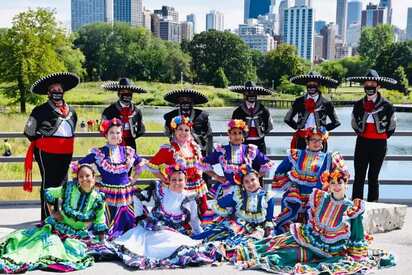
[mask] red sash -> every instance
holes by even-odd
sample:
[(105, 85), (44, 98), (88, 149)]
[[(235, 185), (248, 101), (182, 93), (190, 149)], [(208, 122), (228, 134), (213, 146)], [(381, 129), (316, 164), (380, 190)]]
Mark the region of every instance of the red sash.
[(44, 152), (54, 154), (72, 154), (74, 147), (74, 137), (68, 138), (64, 137), (42, 137), (38, 139), (33, 141), (32, 141), (27, 151), (25, 159), (25, 179), (23, 187), (24, 191), (32, 192), (32, 168), (34, 149), (35, 147)]

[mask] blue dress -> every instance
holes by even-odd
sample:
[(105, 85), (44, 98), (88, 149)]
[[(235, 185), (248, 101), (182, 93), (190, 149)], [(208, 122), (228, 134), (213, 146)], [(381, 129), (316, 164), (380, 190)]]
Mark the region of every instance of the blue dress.
[(95, 164), (101, 176), (101, 182), (96, 184), (97, 190), (105, 194), (106, 208), (105, 214), (106, 218), (106, 222), (110, 229), (108, 233), (109, 238), (113, 238), (122, 234), (126, 231), (135, 226), (135, 218), (133, 208), (133, 196), (136, 191), (136, 188), (133, 182), (130, 182), (129, 173), (134, 166), (137, 171), (142, 169), (144, 163), (142, 158), (135, 153), (135, 150), (127, 146), (113, 146), (108, 144), (100, 148), (93, 148), (90, 154), (79, 160), (79, 164), (87, 163), (90, 164)]

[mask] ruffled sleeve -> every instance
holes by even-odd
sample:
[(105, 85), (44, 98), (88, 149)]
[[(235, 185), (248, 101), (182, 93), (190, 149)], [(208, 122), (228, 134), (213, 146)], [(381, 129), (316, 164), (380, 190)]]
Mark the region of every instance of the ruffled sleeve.
[(161, 165), (165, 164), (166, 165), (173, 165), (174, 163), (173, 154), (170, 149), (170, 145), (162, 145), (159, 151), (152, 157), (147, 165), (147, 166), (151, 172), (160, 172), (161, 168)]
[(273, 228), (274, 226), (273, 220), (274, 216), (275, 202), (275, 198), (271, 195), (269, 194), (265, 195), (269, 197), (269, 199), (267, 203), (267, 209), (266, 216), (265, 227), (269, 228)]
[(219, 163), (219, 159), (222, 155), (222, 150), (224, 150), (223, 146), (220, 144), (214, 144), (214, 148), (213, 152), (209, 153), (201, 162), (201, 167), (198, 168), (200, 168), (204, 171), (209, 171), (213, 170), (213, 167), (212, 166)]
[(289, 187), (290, 183), (290, 178), (289, 180), (288, 172), (292, 169), (293, 165), (293, 163), (291, 162), (289, 157), (286, 157), (279, 165), (276, 170), (273, 179), (272, 184), (272, 188), (281, 191), (285, 190)]
[(45, 198), (48, 204), (54, 204), (57, 200), (62, 198), (63, 196), (63, 186), (58, 187), (48, 188), (44, 191)]
[(356, 212), (358, 213), (355, 218), (351, 219), (350, 224), (351, 222), (351, 234), (350, 239), (348, 245), (347, 253), (356, 259), (362, 258), (367, 256), (368, 252), (368, 244), (366, 238), (365, 240), (365, 236), (362, 219), (363, 221), (363, 212)]
[(198, 207), (196, 202), (195, 199), (193, 199), (188, 202), (188, 206), (190, 213), (190, 220), (189, 222), (192, 229), (192, 234), (194, 234), (194, 235), (202, 233), (203, 231), (200, 220), (198, 214)]
[(263, 174), (267, 176), (272, 169), (273, 169), (274, 163), (273, 161), (272, 161), (264, 154), (258, 149), (256, 149), (256, 152), (255, 157), (252, 162), (254, 167), (259, 167), (259, 173)]
[(95, 209), (96, 213), (95, 219), (94, 219), (92, 228), (94, 233), (97, 234), (103, 233), (107, 232), (108, 228), (106, 224), (105, 213), (105, 205), (104, 196), (101, 194), (99, 194), (99, 198), (95, 202), (97, 205)]
[(353, 202), (353, 206), (349, 208), (346, 212), (347, 216), (351, 219), (353, 219), (364, 213), (365, 209), (365, 203), (363, 200), (359, 199), (354, 199)]
[(79, 164), (86, 164), (84, 163), (90, 164), (95, 163), (95, 159), (96, 157), (95, 152), (97, 149), (98, 148), (93, 148), (95, 149), (92, 149), (90, 153), (78, 161)]
[(233, 192), (231, 192), (219, 199), (210, 201), (209, 204), (210, 208), (214, 210), (214, 212), (220, 216), (225, 217), (229, 216), (233, 214), (236, 206), (236, 203), (233, 197), (236, 190), (233, 190)]

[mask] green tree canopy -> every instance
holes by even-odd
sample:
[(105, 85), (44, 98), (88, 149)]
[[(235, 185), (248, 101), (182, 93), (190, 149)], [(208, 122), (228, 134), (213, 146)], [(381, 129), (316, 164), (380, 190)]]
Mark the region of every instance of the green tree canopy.
[(286, 44), (281, 44), (275, 49), (267, 53), (264, 58), (262, 66), (258, 70), (258, 76), (265, 86), (271, 86), (273, 81), (275, 88), (281, 84), (281, 78), (285, 76), (288, 79), (293, 76), (307, 72), (310, 68), (308, 63), (302, 58), (297, 55), (296, 47)]
[(187, 49), (193, 59), (191, 65), (193, 72), (195, 82), (213, 84), (217, 70), (222, 67), (224, 73), (231, 84), (238, 84), (243, 83), (247, 80), (256, 80), (256, 73), (253, 65), (249, 47), (236, 35), (227, 31), (223, 32), (213, 30), (201, 33), (195, 35), (193, 39), (187, 47)]
[(4, 91), (7, 96), (20, 103), (21, 112), (26, 112), (26, 101), (35, 103), (39, 99), (28, 91), (34, 81), (43, 76), (53, 72), (70, 70), (81, 75), (83, 72), (81, 66), (83, 59), (82, 54), (77, 50), (73, 49), (71, 39), (66, 33), (64, 29), (57, 24), (53, 11), (46, 9), (39, 8), (34, 10), (30, 9), (15, 16), (13, 19), (11, 28), (1, 32), (0, 37), (0, 80), (10, 84)]
[(331, 61), (326, 61), (320, 64), (319, 66), (319, 70), (321, 74), (325, 76), (330, 77), (336, 80), (340, 83), (342, 83), (347, 75), (348, 70), (344, 67), (343, 66), (340, 61), (337, 61), (333, 60)]
[(394, 27), (386, 24), (382, 25), (383, 24), (372, 27), (367, 27), (362, 30), (358, 50), (360, 56), (364, 58), (367, 62), (369, 66), (373, 66), (377, 58), (381, 53), (383, 51), (394, 43)]

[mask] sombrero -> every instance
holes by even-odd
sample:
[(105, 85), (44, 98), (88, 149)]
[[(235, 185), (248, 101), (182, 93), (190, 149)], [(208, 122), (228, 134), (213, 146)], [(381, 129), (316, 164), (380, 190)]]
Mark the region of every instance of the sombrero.
[(245, 93), (259, 95), (263, 96), (266, 95), (271, 95), (272, 93), (272, 91), (263, 87), (257, 86), (251, 81), (247, 81), (244, 85), (232, 86), (229, 87), (229, 90), (233, 91), (231, 92), (241, 93)]
[(77, 86), (80, 82), (80, 78), (76, 75), (72, 73), (68, 72), (56, 72), (58, 73), (53, 73), (44, 77), (41, 78), (32, 84), (31, 88), (31, 92), (38, 94), (42, 94), (43, 95), (48, 93), (48, 89), (50, 85), (58, 83), (61, 84), (63, 91), (67, 91)]
[(334, 88), (338, 87), (339, 83), (339, 82), (331, 78), (323, 76), (317, 72), (312, 71), (314, 72), (309, 72), (308, 74), (300, 75), (292, 77), (289, 81), (295, 84), (300, 85), (305, 85), (309, 82), (311, 81), (315, 81), (319, 83), (321, 87), (322, 86), (325, 86), (330, 88)]
[(194, 105), (207, 103), (209, 101), (208, 100), (207, 96), (200, 92), (192, 89), (187, 88), (185, 89), (178, 89), (170, 91), (164, 96), (164, 99), (169, 102), (175, 104), (179, 104), (179, 99), (183, 97), (187, 97), (191, 99)]
[(135, 85), (134, 85), (132, 81), (127, 78), (120, 78), (118, 82), (112, 81), (107, 82), (102, 85), (103, 88), (109, 91), (129, 90), (130, 91), (134, 93), (146, 93), (146, 90)]
[(362, 84), (366, 81), (375, 81), (379, 84), (378, 85), (384, 88), (393, 88), (397, 83), (397, 81), (391, 78), (387, 77), (380, 77), (376, 70), (370, 69), (369, 69), (366, 74), (365, 76), (355, 77), (348, 77), (347, 79), (348, 81), (362, 83)]

